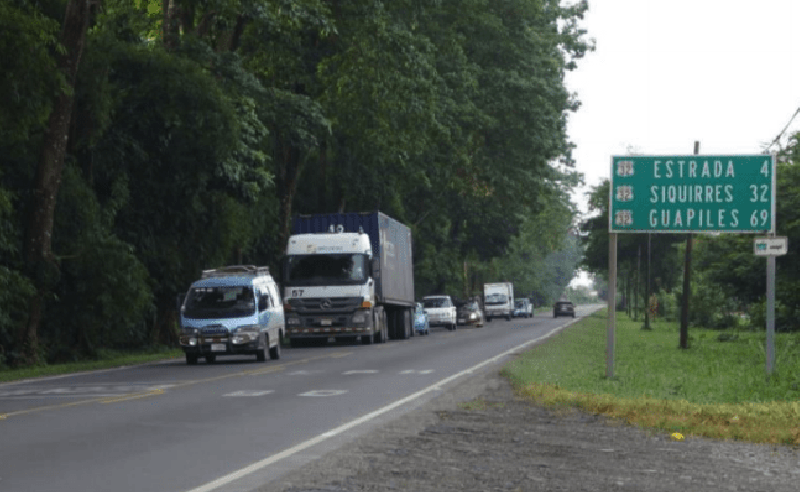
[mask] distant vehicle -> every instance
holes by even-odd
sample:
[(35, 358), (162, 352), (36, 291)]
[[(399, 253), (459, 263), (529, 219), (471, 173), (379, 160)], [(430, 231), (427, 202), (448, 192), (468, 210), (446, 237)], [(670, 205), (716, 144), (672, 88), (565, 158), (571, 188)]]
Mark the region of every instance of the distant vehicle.
[(553, 317), (555, 318), (561, 316), (568, 316), (575, 317), (575, 311), (574, 304), (570, 301), (559, 301), (554, 304)]
[(468, 301), (457, 307), (457, 325), (474, 325), (478, 327), (484, 327), (484, 316), (478, 302), (474, 301)]
[(414, 335), (413, 316), (415, 306), (411, 232), (407, 226), (380, 212), (300, 215), (292, 218), (292, 234), (288, 240), (282, 283), (288, 336), (292, 345), (301, 345), (310, 340), (346, 339), (354, 341), (360, 338), (363, 344), (384, 343), (388, 338), (405, 339)]
[(494, 318), (499, 317), (503, 317), (509, 322), (513, 314), (514, 306), (514, 294), (513, 283), (509, 282), (498, 282), (496, 283), (488, 283), (484, 284), (484, 307), (486, 320), (490, 322)]
[(450, 330), (455, 330), (457, 326), (457, 319), (456, 308), (452, 301), (451, 297), (446, 295), (437, 295), (435, 296), (427, 296), (423, 298), (424, 308), (428, 316), (429, 326), (443, 326)]
[(284, 315), (279, 295), (278, 287), (267, 268), (250, 265), (236, 265), (202, 271), (201, 279), (193, 282), (180, 309), (180, 345), (185, 354), (187, 364), (195, 365), (200, 357), (204, 357), (207, 363), (214, 363), (218, 355), (229, 355), (246, 354), (255, 355), (257, 360), (262, 362), (266, 360), (268, 351), (271, 359), (280, 359), (280, 341), (284, 334)]
[(531, 303), (528, 298), (518, 298), (515, 300), (514, 317), (518, 317), (529, 318), (533, 317), (533, 308)]
[(430, 334), (430, 326), (427, 313), (425, 311), (423, 304), (418, 301), (415, 306), (414, 321), (414, 325), (415, 331), (419, 334)]

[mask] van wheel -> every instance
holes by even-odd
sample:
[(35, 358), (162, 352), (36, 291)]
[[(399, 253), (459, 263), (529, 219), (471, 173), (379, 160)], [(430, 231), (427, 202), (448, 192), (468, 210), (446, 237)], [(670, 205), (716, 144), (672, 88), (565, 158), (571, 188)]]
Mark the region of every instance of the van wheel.
[(187, 365), (196, 365), (198, 362), (198, 358), (197, 354), (193, 354), (187, 353), (185, 355), (186, 357), (186, 361)]
[(280, 359), (281, 355), (281, 351), (280, 342), (278, 342), (274, 347), (269, 348), (269, 353), (270, 359), (275, 360), (276, 360)]

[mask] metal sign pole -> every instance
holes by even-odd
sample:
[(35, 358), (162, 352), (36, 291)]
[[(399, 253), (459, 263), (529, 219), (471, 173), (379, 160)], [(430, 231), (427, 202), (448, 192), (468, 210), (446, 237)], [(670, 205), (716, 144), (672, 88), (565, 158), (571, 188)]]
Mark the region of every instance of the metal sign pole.
[(614, 341), (615, 319), (616, 297), (617, 265), (617, 233), (609, 233), (609, 273), (608, 296), (607, 347), (606, 360), (607, 366), (606, 371), (606, 375), (608, 379), (614, 378)]
[(768, 377), (772, 374), (774, 367), (775, 348), (774, 344), (775, 332), (775, 280), (776, 258), (774, 254), (767, 256), (767, 288), (766, 295), (767, 299), (766, 304), (766, 373)]

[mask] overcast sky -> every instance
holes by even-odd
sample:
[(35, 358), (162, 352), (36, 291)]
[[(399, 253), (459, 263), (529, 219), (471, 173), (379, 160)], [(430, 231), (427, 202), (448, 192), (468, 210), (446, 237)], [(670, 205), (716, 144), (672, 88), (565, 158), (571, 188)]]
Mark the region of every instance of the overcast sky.
[[(569, 90), (577, 93), (582, 105), (578, 112), (569, 116), (569, 136), (577, 146), (574, 156), (578, 171), (584, 173), (587, 186), (577, 192), (575, 199), (585, 212), (585, 191), (608, 178), (611, 156), (633, 152), (649, 155), (692, 154), (694, 140), (700, 141), (700, 154), (758, 154), (784, 129), (800, 105), (800, 0), (589, 0), (589, 11), (582, 25), (596, 41), (596, 50), (578, 62), (578, 69), (567, 76)], [(799, 115), (788, 129), (800, 131)]]
[[(567, 76), (567, 84), (582, 102), (582, 107), (569, 117), (569, 136), (577, 146), (574, 157), (579, 171), (585, 174), (587, 185), (596, 185), (609, 176), (610, 156), (627, 154), (629, 147), (639, 154), (660, 155), (692, 154), (694, 140), (700, 141), (700, 154), (757, 154), (782, 131), (800, 105), (800, 0), (589, 0), (589, 11), (583, 23), (590, 38), (596, 39), (596, 49), (579, 62), (578, 69)], [(800, 131), (800, 115), (789, 128)]]

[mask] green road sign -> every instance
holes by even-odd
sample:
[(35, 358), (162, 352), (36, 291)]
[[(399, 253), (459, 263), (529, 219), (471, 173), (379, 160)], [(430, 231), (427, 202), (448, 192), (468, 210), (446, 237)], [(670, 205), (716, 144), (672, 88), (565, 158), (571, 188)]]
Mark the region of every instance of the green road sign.
[(732, 233), (774, 233), (775, 213), (775, 156), (763, 154), (728, 156), (721, 155), (647, 156), (612, 156), (609, 229), (610, 233), (676, 233), (699, 232)]

